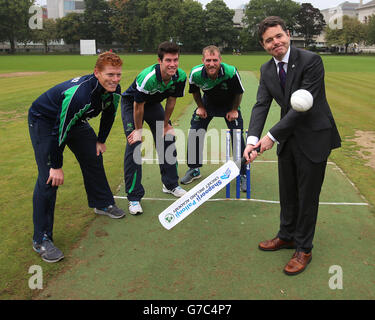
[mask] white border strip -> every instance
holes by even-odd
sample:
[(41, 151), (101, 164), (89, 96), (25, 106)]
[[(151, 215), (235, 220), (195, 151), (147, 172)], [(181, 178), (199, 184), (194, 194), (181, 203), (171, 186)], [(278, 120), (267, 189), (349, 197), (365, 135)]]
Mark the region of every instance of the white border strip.
[[(278, 204), (281, 202), (277, 201), (268, 200), (254, 199), (248, 199), (244, 198), (240, 199), (232, 198), (226, 199), (228, 198), (218, 198), (216, 199), (210, 199), (206, 201), (208, 202), (229, 201), (248, 201), (266, 203), (274, 204)], [(353, 206), (367, 206), (370, 204), (366, 203), (358, 203), (338, 202), (320, 202), (319, 205), (332, 205)], [(176, 199), (175, 198), (171, 199), (165, 198), (142, 198), (142, 200), (151, 201), (176, 201)], [(127, 199), (127, 197), (125, 196), (114, 196), (115, 199)]]

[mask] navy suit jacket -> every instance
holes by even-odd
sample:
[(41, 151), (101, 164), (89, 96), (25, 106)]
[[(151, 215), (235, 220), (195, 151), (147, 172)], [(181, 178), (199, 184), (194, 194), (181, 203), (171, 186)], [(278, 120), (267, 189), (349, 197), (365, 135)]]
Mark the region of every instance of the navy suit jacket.
[[(324, 78), (324, 68), (322, 60), (320, 56), (312, 52), (296, 48), (291, 46), (286, 79), (285, 92), (281, 88), (277, 72), (277, 68), (273, 58), (262, 66), (260, 72), (260, 81), (257, 96), (257, 100), (253, 108), (249, 125), (248, 136), (256, 136), (260, 138), (262, 133), (269, 109), (273, 99), (278, 103), (281, 108), (281, 115), (280, 120), (269, 130), (272, 135), (279, 143), (277, 147), (277, 155), (282, 152), (283, 146), (290, 136), (294, 136), (302, 152), (313, 162), (318, 163), (327, 160), (331, 150), (341, 146), (341, 139), (328, 103), (326, 98)], [(314, 99), (313, 107), (308, 112), (298, 112), (292, 109), (290, 103), (291, 94), (298, 89), (304, 89), (309, 91), (312, 95)]]

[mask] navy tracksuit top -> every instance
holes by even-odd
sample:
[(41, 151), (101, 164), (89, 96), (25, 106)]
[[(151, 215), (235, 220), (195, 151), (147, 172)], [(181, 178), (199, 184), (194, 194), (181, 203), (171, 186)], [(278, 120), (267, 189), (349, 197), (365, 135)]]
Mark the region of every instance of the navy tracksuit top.
[(53, 125), (52, 134), (56, 137), (50, 147), (50, 158), (52, 168), (61, 168), (63, 163), (63, 152), (65, 145), (66, 139), (72, 126), (97, 116), (102, 112), (98, 137), (98, 142), (104, 143), (105, 142), (112, 127), (121, 95), (121, 89), (119, 84), (115, 92), (109, 93), (103, 88), (93, 73), (63, 82), (51, 88), (36, 99), (32, 104), (29, 112), (34, 116)]

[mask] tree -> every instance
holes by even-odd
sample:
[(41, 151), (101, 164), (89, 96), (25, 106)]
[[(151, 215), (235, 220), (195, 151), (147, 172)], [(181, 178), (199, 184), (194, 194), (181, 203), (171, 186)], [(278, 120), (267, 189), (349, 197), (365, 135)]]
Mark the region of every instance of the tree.
[(110, 20), (112, 27), (114, 40), (120, 42), (128, 51), (132, 52), (141, 47), (140, 43), (142, 38), (142, 21), (147, 15), (147, 0), (113, 0), (109, 2), (110, 10)]
[(39, 41), (43, 43), (44, 47), (45, 53), (49, 52), (49, 43), (52, 41), (57, 41), (60, 39), (57, 32), (57, 24), (55, 20), (51, 19), (44, 19), (43, 22), (43, 29), (39, 30), (34, 30), (33, 35), (34, 33), (33, 38), (35, 41)]
[(0, 0), (0, 40), (5, 40), (10, 42), (10, 52), (13, 53), (15, 52), (15, 45), (17, 40), (20, 39), (25, 40), (25, 34), (30, 34), (29, 21), (31, 14), (29, 14), (29, 8), (34, 4), (34, 0)]
[(375, 15), (373, 15), (369, 17), (369, 20), (367, 26), (367, 30), (366, 42), (368, 45), (372, 45), (375, 44)]
[(268, 16), (279, 16), (284, 20), (289, 30), (293, 30), (296, 24), (296, 16), (300, 9), (300, 5), (292, 0), (251, 0), (245, 7), (245, 16), (244, 21), (247, 26), (242, 32), (241, 38), (245, 48), (250, 50), (252, 46), (258, 48), (260, 47), (258, 35), (258, 24)]
[(144, 49), (155, 51), (158, 45), (162, 42), (171, 40), (176, 42), (180, 42), (180, 33), (182, 25), (181, 16), (182, 18), (182, 0), (147, 0), (147, 16), (142, 21), (142, 28), (141, 32), (142, 34), (141, 45)]
[(89, 39), (95, 39), (97, 43), (108, 44), (112, 43), (112, 30), (110, 26), (110, 15), (109, 4), (104, 0), (84, 0), (85, 6), (85, 10), (83, 14), (83, 19), (84, 21), (82, 33), (84, 38)]
[(80, 39), (82, 39), (82, 30), (84, 22), (83, 18), (83, 14), (73, 12), (68, 14), (64, 17), (56, 20), (57, 28), (57, 32), (58, 38), (63, 39), (66, 44), (71, 44), (75, 45), (79, 44)]
[(242, 51), (246, 51), (257, 50), (262, 49), (258, 40), (258, 37), (251, 32), (250, 32), (248, 28), (245, 28), (240, 31), (239, 36), (239, 46), (241, 50)]
[(296, 16), (300, 9), (300, 5), (292, 0), (251, 0), (245, 7), (245, 22), (248, 26), (251, 33), (255, 34), (257, 30), (257, 25), (264, 19), (269, 16), (278, 16), (285, 20), (286, 24), (289, 28), (289, 29), (293, 29), (296, 23)]
[(160, 42), (170, 40), (180, 43), (184, 51), (200, 51), (205, 44), (205, 16), (203, 8), (201, 4), (194, 0), (112, 0), (109, 2), (111, 14), (110, 20), (113, 30), (114, 40), (123, 44), (128, 51), (134, 51), (137, 49), (142, 49), (154, 52)]
[(366, 40), (366, 31), (365, 26), (356, 19), (358, 18), (352, 18), (345, 15), (343, 18), (343, 28), (332, 29), (328, 27), (326, 29), (326, 40), (328, 45), (333, 46), (345, 46), (345, 53), (348, 53), (348, 48), (350, 44), (354, 45)]
[(329, 47), (339, 46), (342, 45), (341, 40), (339, 40), (341, 32), (341, 29), (337, 29), (331, 28), (328, 26), (326, 26), (325, 31), (325, 38), (326, 42)]
[(304, 37), (304, 42), (305, 48), (309, 47), (314, 42), (313, 37), (321, 34), (324, 28), (325, 24), (324, 18), (319, 9), (315, 8), (309, 3), (302, 3), (301, 7), (296, 16), (296, 25), (294, 29), (296, 33)]
[(229, 9), (223, 0), (213, 0), (206, 5), (205, 17), (206, 25), (206, 36), (207, 44), (212, 44), (221, 47), (231, 47), (237, 43), (238, 39), (238, 31), (234, 28), (233, 23), (234, 10)]
[(206, 43), (205, 38), (205, 13), (202, 6), (199, 2), (192, 0), (185, 0), (182, 5), (181, 28), (179, 32), (179, 38), (183, 45), (183, 50), (186, 52), (200, 52)]

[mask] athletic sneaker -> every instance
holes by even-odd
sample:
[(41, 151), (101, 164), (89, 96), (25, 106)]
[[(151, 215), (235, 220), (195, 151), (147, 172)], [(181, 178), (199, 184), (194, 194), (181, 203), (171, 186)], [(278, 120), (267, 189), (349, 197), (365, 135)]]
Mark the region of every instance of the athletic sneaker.
[(64, 256), (62, 252), (56, 247), (55, 247), (53, 243), (49, 238), (45, 236), (42, 241), (43, 242), (39, 244), (34, 241), (33, 242), (33, 250), (37, 252), (41, 257), (43, 261), (50, 263), (54, 263), (59, 261), (64, 258)]
[(187, 191), (183, 189), (179, 186), (176, 187), (172, 190), (167, 189), (163, 183), (163, 187), (162, 191), (165, 193), (169, 193), (173, 195), (178, 198), (182, 197), (186, 192)]
[(143, 213), (143, 210), (141, 206), (139, 201), (129, 201), (129, 213), (133, 215), (138, 215)]
[(247, 180), (246, 175), (241, 175), (240, 180), (240, 187), (242, 192), (246, 192), (247, 190)]
[(121, 209), (119, 208), (115, 205), (109, 205), (108, 207), (104, 208), (96, 208), (95, 207), (94, 212), (101, 215), (106, 215), (112, 218), (117, 219), (121, 218), (125, 216), (125, 212)]
[(192, 182), (192, 181), (201, 177), (200, 170), (199, 168), (192, 168), (187, 171), (185, 175), (181, 180), (181, 184), (188, 184)]

